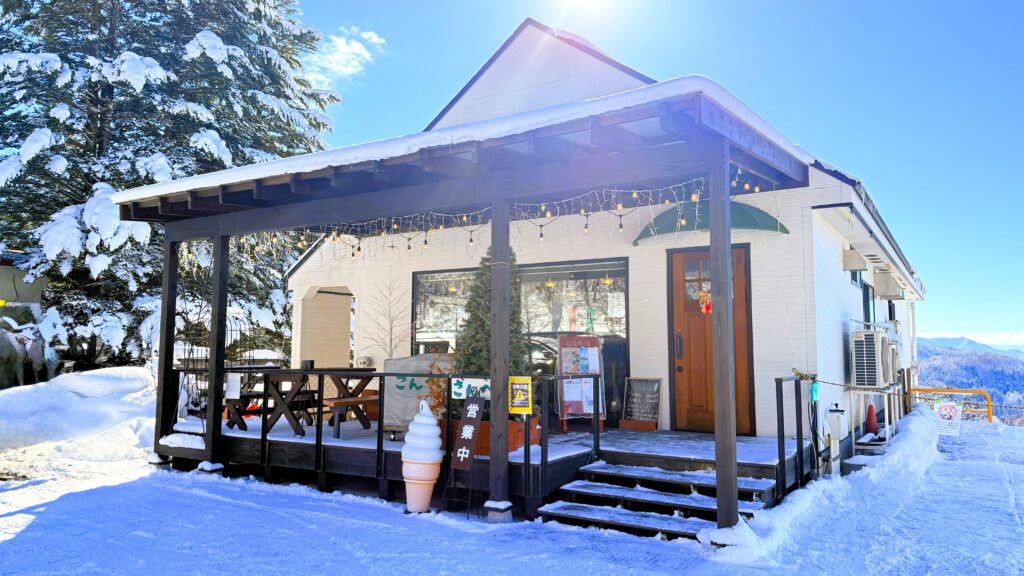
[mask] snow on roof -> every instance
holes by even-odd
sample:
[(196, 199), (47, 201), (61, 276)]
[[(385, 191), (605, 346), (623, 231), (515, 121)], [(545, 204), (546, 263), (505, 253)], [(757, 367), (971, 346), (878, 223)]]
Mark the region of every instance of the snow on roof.
[(144, 186), (115, 193), (111, 199), (118, 204), (156, 198), (198, 189), (206, 189), (288, 174), (306, 172), (404, 156), (425, 149), (487, 140), (520, 134), (544, 127), (694, 94), (701, 94), (712, 100), (795, 157), (808, 164), (816, 159), (789, 140), (740, 100), (719, 84), (703, 76), (691, 75), (676, 78), (607, 96), (470, 123), (336, 149), (306, 154)]

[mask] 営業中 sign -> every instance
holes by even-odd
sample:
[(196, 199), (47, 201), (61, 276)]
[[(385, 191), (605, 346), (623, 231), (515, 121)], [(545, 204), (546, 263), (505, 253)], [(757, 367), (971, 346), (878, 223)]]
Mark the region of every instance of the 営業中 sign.
[(461, 420), (452, 420), (454, 439), (451, 457), (451, 465), (453, 469), (462, 470), (469, 470), (472, 466), (476, 451), (477, 439), (482, 421), (485, 400), (480, 397), (472, 397), (466, 399), (463, 405), (463, 411)]

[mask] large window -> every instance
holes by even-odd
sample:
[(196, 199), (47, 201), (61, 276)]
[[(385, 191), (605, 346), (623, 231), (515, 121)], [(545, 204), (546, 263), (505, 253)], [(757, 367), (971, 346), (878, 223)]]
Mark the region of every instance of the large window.
[[(627, 265), (624, 259), (564, 263), (521, 265), (519, 271), (522, 282), (522, 314), (524, 330), (529, 336), (539, 337), (565, 333), (587, 333), (610, 337), (627, 338)], [(446, 351), (456, 347), (456, 332), (465, 315), (466, 297), (474, 270), (414, 273), (413, 345), (415, 354), (430, 351)]]

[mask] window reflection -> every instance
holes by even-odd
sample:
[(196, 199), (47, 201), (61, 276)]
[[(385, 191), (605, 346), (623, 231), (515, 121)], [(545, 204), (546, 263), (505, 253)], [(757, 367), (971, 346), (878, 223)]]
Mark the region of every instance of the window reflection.
[[(520, 266), (523, 326), (528, 336), (541, 337), (564, 333), (586, 333), (609, 337), (627, 338), (626, 317), (627, 287), (625, 259)], [(459, 324), (465, 317), (465, 304), (474, 270), (422, 272), (414, 274), (414, 352), (419, 353), (430, 351), (447, 351), (455, 347), (455, 337)]]

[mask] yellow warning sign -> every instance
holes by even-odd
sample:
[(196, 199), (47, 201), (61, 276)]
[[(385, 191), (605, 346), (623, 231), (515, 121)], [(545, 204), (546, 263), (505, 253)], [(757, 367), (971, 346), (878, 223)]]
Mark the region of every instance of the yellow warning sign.
[(511, 376), (509, 379), (509, 413), (514, 414), (532, 414), (533, 410), (531, 378), (527, 376)]

